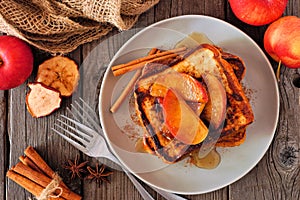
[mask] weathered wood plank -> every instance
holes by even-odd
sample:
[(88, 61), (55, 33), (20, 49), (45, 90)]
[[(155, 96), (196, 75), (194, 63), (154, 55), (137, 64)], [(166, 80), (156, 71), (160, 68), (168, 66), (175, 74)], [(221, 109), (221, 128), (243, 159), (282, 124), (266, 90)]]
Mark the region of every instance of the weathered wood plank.
[[(26, 116), (27, 112), (25, 108), (25, 104), (26, 84), (24, 84), (16, 88), (9, 90), (9, 96), (8, 103), (9, 101), (8, 110), (8, 129), (9, 141), (11, 145), (10, 148), (9, 167), (11, 167), (17, 163), (20, 155), (23, 155), (23, 151), (32, 139), (32, 136), (37, 132), (35, 131), (31, 132), (31, 134), (26, 131), (26, 128), (35, 127), (34, 122), (28, 121)], [(29, 197), (28, 193), (23, 189), (13, 182), (9, 180), (7, 186), (7, 199), (16, 199), (20, 198), (24, 199)], [(31, 145), (37, 144), (36, 143)]]
[(299, 75), (300, 70), (283, 68), (281, 76), (281, 82), (279, 82), (281, 106), (280, 112), (281, 112), (276, 135), (271, 147), (269, 155), (273, 162), (269, 162), (268, 165), (270, 176), (270, 181), (274, 191), (281, 191), (280, 193), (276, 193), (275, 199), (299, 199), (300, 195), (300, 179), (299, 175), (300, 171), (299, 159), (300, 131), (299, 125), (300, 119), (299, 117), (300, 107), (299, 101), (300, 97), (300, 88), (295, 87), (293, 83), (295, 77)]
[[(45, 133), (47, 124), (46, 126), (47, 121), (46, 118), (36, 119), (32, 118), (26, 108), (26, 95), (29, 90), (27, 86), (27, 82), (33, 82), (35, 78), (36, 73), (38, 64), (49, 55), (35, 49), (33, 49), (34, 53), (34, 58), (35, 62), (33, 72), (27, 81), (23, 84), (15, 88), (8, 91), (8, 123), (7, 129), (10, 147), (9, 157), (8, 164), (9, 168), (10, 168), (19, 162), (19, 156), (24, 155), (25, 148), (29, 145), (34, 146), (41, 154), (44, 158), (46, 152), (47, 138)], [(7, 199), (26, 199), (32, 196), (23, 189), (18, 185), (10, 180), (8, 180), (7, 189)]]
[[(0, 91), (0, 132), (1, 136), (0, 145), (1, 156), (0, 161), (1, 164), (0, 169), (1, 174), (0, 175), (0, 191), (4, 191), (1, 193), (0, 199), (4, 200), (5, 199), (6, 191), (5, 193), (6, 185), (6, 180), (5, 176), (6, 172), (6, 168), (8, 148), (7, 141), (7, 125), (6, 127), (7, 119), (7, 99), (5, 95), (5, 91)], [(0, 31), (0, 36), (3, 35)]]
[(7, 103), (5, 94), (5, 91), (0, 91), (0, 131), (1, 135), (0, 144), (0, 149), (1, 153), (0, 158), (0, 173), (0, 191), (4, 191), (0, 193), (0, 199), (4, 200), (5, 198), (6, 193), (4, 192), (6, 188), (6, 184), (5, 186), (6, 181), (6, 177), (7, 159), (8, 149), (6, 125), (7, 123), (7, 109), (6, 111)]

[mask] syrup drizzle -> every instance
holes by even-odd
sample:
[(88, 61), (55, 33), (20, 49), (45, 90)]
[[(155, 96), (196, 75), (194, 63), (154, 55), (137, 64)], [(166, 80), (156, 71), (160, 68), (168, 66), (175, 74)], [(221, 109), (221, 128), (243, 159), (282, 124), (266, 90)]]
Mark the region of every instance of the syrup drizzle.
[(147, 153), (147, 152), (144, 147), (143, 138), (138, 138), (135, 144), (135, 148), (136, 152), (143, 153)]
[(208, 169), (212, 169), (216, 168), (219, 164), (221, 160), (221, 156), (220, 155), (217, 151), (215, 147), (214, 149), (213, 149), (203, 157), (199, 154), (199, 151), (194, 151), (196, 152), (191, 153), (190, 158), (191, 156), (191, 160), (190, 162), (196, 166), (200, 168)]

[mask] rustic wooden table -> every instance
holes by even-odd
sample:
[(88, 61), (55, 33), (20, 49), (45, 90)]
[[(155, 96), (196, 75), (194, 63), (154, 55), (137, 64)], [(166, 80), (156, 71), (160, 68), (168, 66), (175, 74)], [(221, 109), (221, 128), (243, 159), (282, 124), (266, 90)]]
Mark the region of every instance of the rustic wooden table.
[[(72, 102), (71, 98), (63, 100), (63, 106), (50, 116), (38, 119), (32, 118), (26, 109), (25, 102), (25, 96), (28, 89), (25, 83), (17, 88), (7, 91), (0, 91), (0, 131), (1, 135), (0, 144), (0, 199), (27, 199), (32, 196), (16, 184), (5, 177), (8, 169), (17, 163), (19, 157), (28, 145), (33, 145), (52, 168), (60, 173), (67, 184), (75, 191), (81, 194), (85, 200), (91, 199), (141, 199), (140, 195), (128, 178), (123, 172), (117, 171), (110, 178), (112, 184), (103, 184), (98, 188), (96, 184), (80, 180), (71, 181), (66, 171), (62, 167), (68, 159), (73, 159), (79, 154), (82, 160), (89, 160), (92, 164), (98, 161), (84, 155), (57, 135), (52, 132), (51, 128), (59, 115), (66, 112), (66, 107)], [(300, 91), (299, 87), (300, 71), (282, 68), (281, 80), (279, 84), (280, 94), (280, 116), (279, 121), (273, 142), (261, 161), (245, 176), (236, 182), (222, 189), (202, 195), (190, 195), (183, 196), (189, 199), (257, 199), (288, 199), (293, 200), (300, 199), (299, 150), (300, 121), (299, 117), (300, 109)], [(263, 36), (267, 26), (254, 27), (243, 23), (234, 16), (229, 6), (228, 1), (220, 0), (162, 0), (159, 4), (140, 16), (135, 28), (142, 28), (161, 20), (176, 16), (188, 14), (195, 14), (212, 16), (229, 22), (249, 35), (263, 50)], [(119, 32), (115, 30), (106, 37), (96, 41), (83, 45), (68, 55), (80, 64), (93, 48), (104, 40), (107, 48), (98, 53), (109, 61), (117, 50), (128, 38), (110, 37)], [(286, 10), (284, 15), (295, 15), (300, 17), (300, 0), (289, 0)], [(37, 65), (51, 55), (35, 49), (35, 71), (27, 82), (34, 81)], [(157, 199), (163, 199), (162, 197), (145, 185), (146, 189)], [(274, 69), (278, 65), (270, 59)]]

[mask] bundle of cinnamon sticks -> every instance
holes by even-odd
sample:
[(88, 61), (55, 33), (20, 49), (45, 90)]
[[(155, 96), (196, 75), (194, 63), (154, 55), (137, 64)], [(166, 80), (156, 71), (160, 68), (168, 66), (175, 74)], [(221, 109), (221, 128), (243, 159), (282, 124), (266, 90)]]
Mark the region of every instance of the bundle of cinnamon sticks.
[(61, 200), (66, 200), (70, 199), (75, 200), (79, 200), (83, 198), (69, 189), (68, 189), (66, 185), (62, 182), (61, 178), (54, 172), (42, 158), (35, 150), (32, 146), (28, 146), (24, 152), (26, 156), (19, 156), (20, 161), (7, 172), (7, 177), (14, 181), (32, 194), (38, 199)]

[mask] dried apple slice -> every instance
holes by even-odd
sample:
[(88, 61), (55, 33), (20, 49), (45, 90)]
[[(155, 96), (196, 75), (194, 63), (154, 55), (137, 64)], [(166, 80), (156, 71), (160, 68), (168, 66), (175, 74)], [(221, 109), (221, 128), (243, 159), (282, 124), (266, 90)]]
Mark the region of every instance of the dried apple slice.
[(50, 114), (55, 110), (59, 108), (61, 104), (61, 101), (60, 92), (52, 88), (46, 86), (41, 83), (29, 83), (28, 85), (31, 90), (30, 90), (26, 96), (26, 105), (29, 112), (33, 117), (37, 118), (49, 115)]
[(44, 84), (57, 90), (61, 93), (61, 96), (71, 96), (74, 91), (77, 87), (80, 76), (78, 68), (78, 65), (71, 59), (67, 57), (59, 56), (55, 56), (45, 61), (40, 65), (39, 66), (37, 74), (36, 81)]

